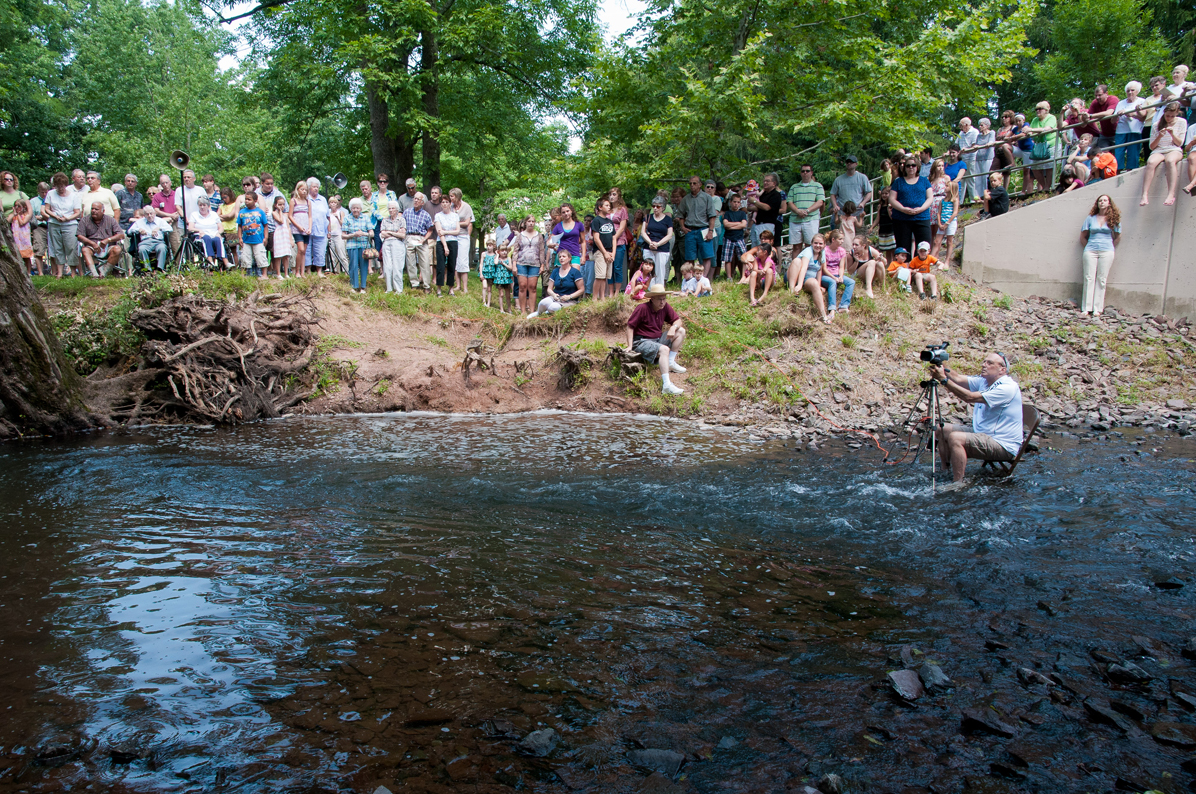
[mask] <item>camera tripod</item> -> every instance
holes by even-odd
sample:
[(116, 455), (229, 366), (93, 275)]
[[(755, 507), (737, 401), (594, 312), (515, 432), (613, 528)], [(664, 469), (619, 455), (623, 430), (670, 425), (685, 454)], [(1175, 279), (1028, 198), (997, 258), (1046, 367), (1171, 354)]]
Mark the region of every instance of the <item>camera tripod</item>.
[(932, 459), (932, 494), (935, 490), (938, 458), (936, 446), (937, 433), (943, 429), (945, 424), (942, 414), (939, 392), (939, 381), (932, 378), (919, 383), (922, 391), (902, 425), (907, 431), (914, 422), (924, 401), (926, 405), (926, 416), (917, 420), (915, 424), (925, 424), (927, 431), (925, 438), (920, 439), (913, 463), (917, 463), (923, 450), (929, 449)]

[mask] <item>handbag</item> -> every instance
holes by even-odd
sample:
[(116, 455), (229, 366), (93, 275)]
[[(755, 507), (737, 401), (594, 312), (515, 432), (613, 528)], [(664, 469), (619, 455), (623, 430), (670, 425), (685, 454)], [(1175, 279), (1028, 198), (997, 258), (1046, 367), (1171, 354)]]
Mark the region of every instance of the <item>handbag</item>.
[(1040, 141), (1035, 141), (1031, 150), (1030, 158), (1035, 161), (1040, 161), (1050, 159), (1052, 154), (1052, 149), (1051, 144), (1044, 140)]

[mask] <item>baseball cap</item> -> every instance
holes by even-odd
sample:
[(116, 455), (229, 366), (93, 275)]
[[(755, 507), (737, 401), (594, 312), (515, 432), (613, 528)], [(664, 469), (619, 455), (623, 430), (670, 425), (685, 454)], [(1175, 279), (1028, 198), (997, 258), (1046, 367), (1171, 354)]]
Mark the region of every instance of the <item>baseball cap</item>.
[(917, 246), (917, 250), (921, 251), (921, 250), (925, 249), (926, 250), (930, 250), (930, 243), (926, 241), (921, 241)]
[(858, 160), (856, 156), (851, 154), (849, 154), (844, 157), (845, 162), (850, 162), (858, 164)]

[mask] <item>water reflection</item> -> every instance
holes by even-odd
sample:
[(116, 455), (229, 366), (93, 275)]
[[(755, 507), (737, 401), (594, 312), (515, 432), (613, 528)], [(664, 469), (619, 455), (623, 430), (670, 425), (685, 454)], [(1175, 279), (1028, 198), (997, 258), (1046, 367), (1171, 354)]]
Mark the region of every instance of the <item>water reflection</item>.
[[(982, 655), (990, 625), (1025, 625), (1042, 598), (1071, 616), (1062, 635), (1044, 629), (1028, 640), (1017, 663), (1072, 653), (1149, 626), (1161, 640), (1183, 646), (1183, 627), (1166, 617), (1188, 601), (1184, 591), (1160, 602), (1151, 585), (1156, 567), (1184, 577), (1190, 569), (1191, 465), (1175, 458), (1122, 460), (1124, 449), (1051, 450), (1019, 469), (1017, 480), (932, 498), (922, 470), (882, 468), (861, 452), (806, 453), (687, 422), (546, 413), (520, 417), (375, 416), (276, 422), (230, 431), (175, 429), (0, 450), (1, 577), (15, 628), (0, 640), (15, 698), (0, 724), (6, 756), (0, 787), (30, 791), (83, 780), (144, 790), (206, 790), (215, 785), (282, 791), (316, 785), (370, 791), (375, 784), (525, 786), (608, 791), (637, 771), (626, 753), (640, 746), (679, 752), (696, 789), (764, 787), (852, 761), (858, 780), (887, 780), (925, 749), (874, 750), (867, 724), (903, 725), (910, 718), (868, 685), (892, 667), (893, 648), (908, 643), (955, 663), (951, 675), (980, 683), (964, 701), (1004, 674)], [(513, 744), (527, 732), (548, 726), (562, 738), (549, 760), (527, 759)], [(942, 747), (944, 718), (916, 735)], [(67, 759), (44, 750), (62, 744), (76, 749)]]

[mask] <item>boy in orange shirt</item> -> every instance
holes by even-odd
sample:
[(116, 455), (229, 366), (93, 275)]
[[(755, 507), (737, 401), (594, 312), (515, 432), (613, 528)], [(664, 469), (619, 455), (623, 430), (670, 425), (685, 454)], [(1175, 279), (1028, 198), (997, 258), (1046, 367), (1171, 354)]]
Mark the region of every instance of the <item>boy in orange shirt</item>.
[(913, 283), (920, 298), (926, 298), (923, 285), (928, 283), (931, 291), (930, 298), (937, 299), (937, 279), (931, 271), (933, 267), (938, 261), (936, 257), (930, 255), (930, 242), (923, 241), (918, 244), (916, 256), (909, 262), (909, 269), (911, 270)]
[(1089, 182), (1111, 178), (1117, 175), (1118, 169), (1116, 158), (1112, 153), (1102, 151), (1100, 147), (1094, 145), (1089, 149), (1090, 165), (1090, 177)]

